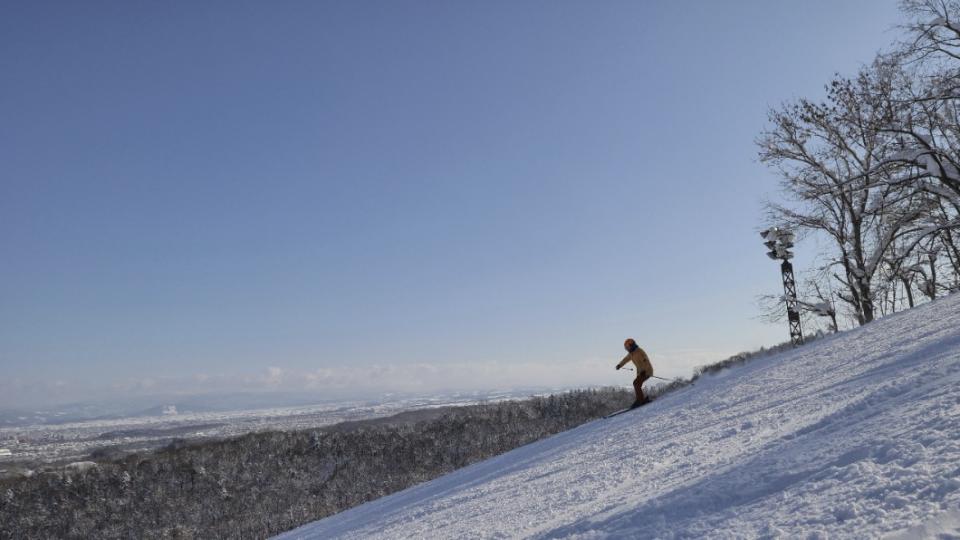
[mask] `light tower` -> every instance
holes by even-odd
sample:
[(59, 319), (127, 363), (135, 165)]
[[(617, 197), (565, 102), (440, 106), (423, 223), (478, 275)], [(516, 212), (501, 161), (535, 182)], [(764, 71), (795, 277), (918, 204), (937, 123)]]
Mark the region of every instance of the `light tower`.
[(774, 260), (782, 260), (781, 269), (791, 342), (795, 346), (803, 343), (803, 338), (793, 267), (789, 260), (794, 256), (790, 250), (794, 245), (794, 235), (790, 230), (774, 227), (760, 233), (764, 240), (764, 244), (769, 250), (766, 255)]

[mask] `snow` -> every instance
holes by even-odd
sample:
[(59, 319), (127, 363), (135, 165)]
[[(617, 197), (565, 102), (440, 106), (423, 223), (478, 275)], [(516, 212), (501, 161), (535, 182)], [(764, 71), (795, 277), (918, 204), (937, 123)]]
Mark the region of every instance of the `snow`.
[(599, 420), (289, 532), (277, 538), (745, 538), (960, 537), (960, 300), (957, 294), (834, 336), (698, 380), (695, 385), (666, 396), (638, 410), (606, 420)]
[(930, 176), (944, 179), (948, 181), (956, 182), (960, 181), (960, 173), (954, 165), (948, 161), (947, 157), (939, 154), (935, 156), (929, 153), (922, 156), (918, 161), (926, 170)]
[[(927, 136), (919, 134), (914, 135), (921, 139), (928, 147), (909, 148), (894, 154), (884, 161), (883, 165), (898, 161), (903, 161), (911, 163), (923, 170), (925, 174), (935, 178), (939, 178), (948, 182), (960, 182), (960, 170), (953, 164), (948, 156), (937, 150), (933, 149), (933, 141)], [(894, 183), (917, 180), (915, 176), (910, 175), (894, 180)], [(951, 193), (951, 198), (956, 195)]]
[(92, 461), (80, 461), (67, 464), (64, 468), (66, 472), (85, 472), (94, 469), (98, 468), (97, 463)]
[(955, 33), (960, 34), (960, 25), (955, 24), (942, 17), (937, 17), (928, 24), (932, 27), (940, 26), (950, 30)]
[(960, 511), (954, 510), (936, 516), (920, 524), (894, 534), (887, 535), (886, 540), (914, 540), (920, 538), (928, 538), (940, 540), (955, 540), (960, 539)]
[(956, 204), (960, 205), (960, 197), (957, 193), (943, 185), (939, 184), (929, 184), (924, 186), (924, 189), (929, 192), (937, 195)]

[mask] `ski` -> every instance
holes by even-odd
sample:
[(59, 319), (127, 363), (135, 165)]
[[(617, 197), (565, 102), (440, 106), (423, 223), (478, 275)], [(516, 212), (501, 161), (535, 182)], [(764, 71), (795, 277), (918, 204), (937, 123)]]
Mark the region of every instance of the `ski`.
[(628, 408), (616, 411), (605, 416), (603, 416), (604, 419), (609, 418), (640, 408), (645, 405), (651, 402), (653, 400), (647, 400), (644, 404), (636, 407), (628, 407)]

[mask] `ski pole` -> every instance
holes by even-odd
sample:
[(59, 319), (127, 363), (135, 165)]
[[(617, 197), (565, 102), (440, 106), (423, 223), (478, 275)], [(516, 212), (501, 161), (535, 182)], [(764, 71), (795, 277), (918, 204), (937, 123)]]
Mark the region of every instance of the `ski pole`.
[[(666, 381), (676, 381), (679, 379), (670, 379), (657, 376), (651, 376), (651, 378), (654, 378)], [(631, 372), (636, 371), (632, 368), (631, 368), (623, 367), (625, 368), (620, 368)]]

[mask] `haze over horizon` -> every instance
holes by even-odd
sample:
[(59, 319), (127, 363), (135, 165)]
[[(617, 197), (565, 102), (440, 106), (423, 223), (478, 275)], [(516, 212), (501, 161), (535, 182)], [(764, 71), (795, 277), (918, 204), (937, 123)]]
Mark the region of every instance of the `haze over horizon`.
[[(786, 5), (757, 1), (730, 3), (391, 3), (12, 4), (0, 21), (0, 339), (0, 408), (167, 393), (313, 392), (319, 395), (630, 383), (627, 375), (613, 371), (625, 337), (635, 337), (663, 377), (686, 375), (696, 365), (787, 340), (786, 328), (757, 320), (756, 296), (779, 291), (779, 274), (759, 241), (763, 199), (777, 193), (778, 179), (756, 160), (755, 139), (766, 125), (767, 110), (790, 96), (819, 96), (833, 72), (850, 73), (891, 42), (890, 28), (900, 20), (895, 0), (817, 1)], [(810, 263), (816, 247), (800, 244), (796, 263)]]

